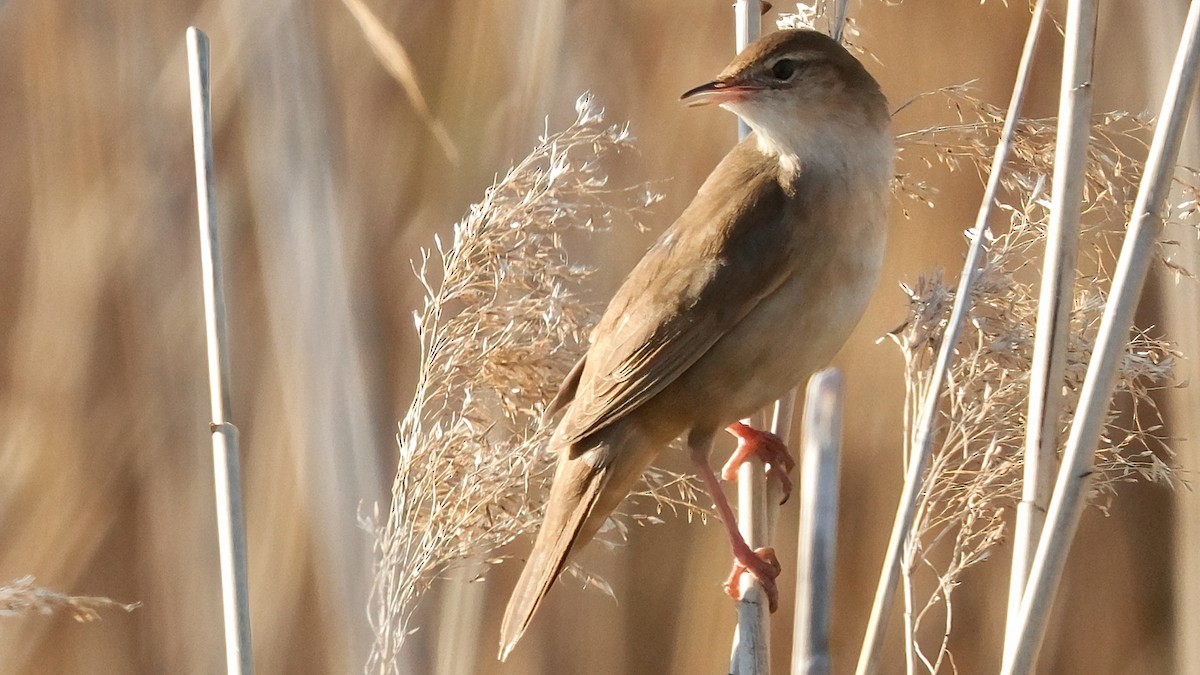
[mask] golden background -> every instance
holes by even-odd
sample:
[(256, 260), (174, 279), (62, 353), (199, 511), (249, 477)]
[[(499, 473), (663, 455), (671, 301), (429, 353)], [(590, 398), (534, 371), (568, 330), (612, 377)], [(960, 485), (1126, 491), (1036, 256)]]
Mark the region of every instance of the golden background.
[[(577, 254), (597, 266), (596, 299), (605, 298), (735, 139), (733, 116), (716, 109), (684, 110), (677, 95), (717, 74), (732, 54), (732, 11), (727, 0), (422, 2), (374, 0), (370, 6), (406, 48), (425, 96), (461, 155), (450, 162), (397, 83), (382, 69), (341, 1), (0, 0), (0, 582), (28, 574), (55, 589), (145, 603), (131, 614), (108, 611), (99, 623), (78, 624), (63, 616), (0, 618), (0, 671), (16, 673), (214, 673), (224, 665), (184, 31), (198, 25), (212, 37), (219, 212), (231, 322), (234, 417), (242, 432), (255, 660), (259, 673), (360, 672), (371, 640), (366, 618), (372, 543), (356, 523), (360, 505), (384, 502), (396, 458), (395, 422), (408, 405), (417, 357), (410, 314), (421, 298), (408, 261), (464, 213), (496, 176), (532, 148), (540, 131), (567, 126), (578, 94), (590, 89), (613, 122), (629, 121), (641, 150), (614, 169), (620, 180), (655, 180), (667, 197), (645, 222), (652, 231), (601, 237)], [(411, 673), (724, 673), (733, 625), (733, 609), (719, 589), (730, 558), (721, 529), (670, 520), (663, 527), (635, 529), (627, 548), (588, 550), (588, 563), (614, 585), (617, 603), (568, 581), (554, 592), (508, 665), (494, 661), (499, 615), (518, 568), (504, 564), (482, 585), (445, 584), (425, 599), (403, 665)], [(1127, 485), (1106, 518), (1092, 510), (1085, 516), (1040, 662), (1044, 673), (1200, 673), (1200, 596), (1197, 497), (1157, 486)], [(944, 265), (956, 277), (982, 188), (975, 176), (934, 169), (928, 178), (943, 190), (936, 208), (904, 221), (895, 207), (883, 280), (867, 315), (838, 359), (848, 385), (833, 649), (836, 673), (852, 670), (901, 482), (901, 362), (897, 349), (875, 339), (904, 320), (906, 306), (897, 284)], [(977, 78), (980, 97), (1003, 106), (1007, 99), (1028, 20), (1025, 2), (852, 2), (851, 13), (880, 63), (869, 64), (894, 106), (924, 91)], [(1186, 7), (1183, 0), (1103, 3), (1096, 64), (1096, 109), (1156, 110)], [(952, 648), (961, 673), (991, 672), (998, 666), (1009, 551), (1005, 545), (958, 590)], [(1196, 290), (1164, 279), (1150, 287), (1144, 323), (1166, 323), (1189, 355), (1197, 352)], [(1050, 33), (1042, 42), (1028, 114), (1055, 114), (1061, 37)], [(792, 583), (785, 582), (774, 634), (775, 671), (785, 672), (791, 639)], [(779, 547), (787, 581), (795, 551), (796, 506), (784, 507)], [(1170, 434), (1187, 437), (1197, 394), (1179, 393)], [(482, 602), (483, 623), (438, 633), (458, 609)], [(899, 620), (893, 620), (888, 672), (901, 672)], [(934, 117), (898, 117), (897, 132), (931, 124)], [(1193, 131), (1183, 157), (1195, 164), (1199, 144)], [(1198, 465), (1190, 445), (1180, 441), (1181, 463)], [(1178, 378), (1196, 381), (1194, 357)]]

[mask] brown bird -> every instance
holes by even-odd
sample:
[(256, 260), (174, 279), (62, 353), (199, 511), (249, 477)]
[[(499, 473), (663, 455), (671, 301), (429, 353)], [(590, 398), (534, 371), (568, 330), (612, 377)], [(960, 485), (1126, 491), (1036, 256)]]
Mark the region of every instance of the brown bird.
[(567, 376), (546, 415), (563, 414), (549, 444), (560, 454), (543, 524), (507, 608), (502, 627), (500, 659), (509, 655), (573, 550), (589, 542), (663, 447), (682, 435), (728, 531), (737, 563), (760, 579), (773, 598), (778, 567), (769, 551), (751, 551), (741, 536), (707, 457), (716, 434), (725, 427), (740, 438), (733, 464), (758, 451), (776, 469), (791, 469), (779, 439), (736, 423), (786, 392), (831, 360), (861, 316), (877, 281), (884, 249), (893, 149), (886, 102), (877, 82), (853, 56), (828, 36), (805, 29), (775, 32), (749, 45), (716, 79), (682, 94), (688, 106), (716, 103), (740, 116), (753, 131), (717, 165), (688, 207), (628, 275), (593, 332), (588, 352)]

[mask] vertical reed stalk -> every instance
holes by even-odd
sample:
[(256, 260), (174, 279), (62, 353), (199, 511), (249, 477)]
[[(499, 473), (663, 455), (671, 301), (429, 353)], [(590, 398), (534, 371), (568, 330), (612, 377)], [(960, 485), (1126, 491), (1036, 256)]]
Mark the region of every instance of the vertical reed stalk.
[(834, 368), (815, 373), (807, 385), (802, 425), (799, 539), (796, 579), (796, 603), (791, 674), (796, 675), (828, 675), (831, 671), (829, 640), (837, 530), (842, 401), (840, 373)]
[(1114, 280), (1067, 443), (1046, 522), (1021, 603), (1016, 635), (1006, 647), (1002, 674), (1012, 675), (1032, 672), (1048, 622), (1052, 601), (1064, 569), (1067, 552), (1084, 508), (1094, 456), (1110, 403), (1118, 365), (1124, 356), (1129, 331), (1149, 266), (1157, 249), (1164, 216), (1164, 202), (1169, 193), (1182, 136), (1200, 73), (1200, 0), (1192, 0), (1131, 219), (1114, 276)]
[(1008, 603), (1006, 643), (1012, 638), (1027, 575), (1043, 524), (1054, 480), (1062, 403), (1062, 382), (1068, 348), (1084, 184), (1091, 126), (1092, 94), (1092, 69), (1097, 17), (1097, 0), (1074, 0), (1068, 5), (1051, 206), (1032, 361), (1023, 473), (1022, 498), (1017, 507)]
[(1038, 35), (1042, 24), (1045, 0), (1038, 0), (1032, 16), (1002, 134), (997, 146), (982, 203), (977, 218), (967, 259), (961, 275), (949, 321), (944, 333), (918, 423), (905, 482), (884, 561), (856, 671), (857, 675), (869, 675), (878, 671), (887, 619), (892, 606), (905, 544), (912, 529), (923, 476), (933, 447), (934, 431), (941, 392), (966, 318), (967, 308), (982, 262), (985, 238), (1000, 185), (1001, 172), (1011, 149), (1021, 108), (1027, 88)]
[[(738, 623), (735, 632), (730, 672), (734, 675), (766, 674), (769, 670), (770, 657), (769, 648), (769, 613), (765, 593), (753, 575), (744, 574), (740, 579), (742, 600), (738, 602)], [(739, 529), (752, 549), (769, 545), (773, 538), (774, 522), (778, 509), (778, 493), (767, 483), (763, 463), (754, 457), (740, 467), (738, 477), (738, 507)], [(762, 0), (737, 0), (734, 5), (737, 46), (739, 52), (761, 34)], [(782, 438), (786, 443), (797, 395), (794, 389), (775, 403), (771, 431)], [(834, 0), (832, 34), (840, 42), (849, 0)], [(749, 132), (748, 125), (738, 119), (739, 138), (744, 138)]]
[[(743, 574), (740, 578), (740, 600), (737, 604), (737, 625), (734, 635), (730, 668), (731, 675), (764, 675), (769, 672), (770, 654), (770, 629), (768, 601), (764, 589), (753, 575)], [(776, 507), (769, 498), (764, 464), (758, 458), (752, 458), (740, 466), (738, 473), (738, 528), (752, 550), (769, 545), (770, 537), (769, 526), (771, 518), (769, 511)], [(739, 53), (761, 35), (761, 0), (737, 0), (734, 5), (735, 19), (736, 48)], [(744, 138), (750, 131), (745, 122), (738, 119), (739, 138)]]
[(212, 135), (209, 40), (202, 31), (190, 26), (187, 31), (191, 103), (196, 169), (205, 316), (210, 386), (215, 487), (228, 673), (236, 675), (250, 675), (253, 671), (249, 616), (245, 531), (238, 458), (238, 431), (231, 421), (231, 401), (229, 391), (230, 370), (227, 343), (227, 326), (216, 220), (215, 176)]

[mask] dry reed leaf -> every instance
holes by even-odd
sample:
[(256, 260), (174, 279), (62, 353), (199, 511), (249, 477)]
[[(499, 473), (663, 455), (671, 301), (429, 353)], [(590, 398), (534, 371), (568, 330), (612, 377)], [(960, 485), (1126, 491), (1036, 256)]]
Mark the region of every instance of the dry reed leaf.
[(13, 617), (36, 613), (47, 615), (57, 612), (66, 612), (77, 622), (91, 622), (101, 618), (100, 610), (119, 609), (130, 612), (140, 607), (141, 603), (121, 603), (106, 597), (72, 596), (48, 589), (34, 586), (34, 576), (23, 576), (0, 588), (0, 617)]
[(342, 0), (344, 4), (357, 22), (374, 54), (387, 71), (401, 86), (419, 116), (426, 125), (451, 163), (457, 164), (460, 156), (458, 150), (441, 121), (434, 115), (423, 94), (416, 76), (416, 70), (404, 47), (362, 0)]

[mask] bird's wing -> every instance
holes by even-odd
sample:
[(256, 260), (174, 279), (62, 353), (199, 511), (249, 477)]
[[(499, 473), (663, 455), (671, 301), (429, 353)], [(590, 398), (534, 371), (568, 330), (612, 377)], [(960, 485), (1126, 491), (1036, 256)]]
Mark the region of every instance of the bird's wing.
[(586, 356), (579, 359), (569, 372), (561, 384), (555, 396), (547, 406), (542, 416), (541, 421), (543, 425), (547, 423), (559, 412), (574, 399), (586, 361)]
[(791, 275), (796, 264), (797, 218), (803, 211), (803, 199), (780, 184), (775, 162), (744, 141), (714, 170), (690, 206), (649, 251), (621, 286), (596, 328), (572, 400), (558, 431), (559, 439), (568, 446), (605, 427), (653, 397), (695, 363), (738, 322)]

